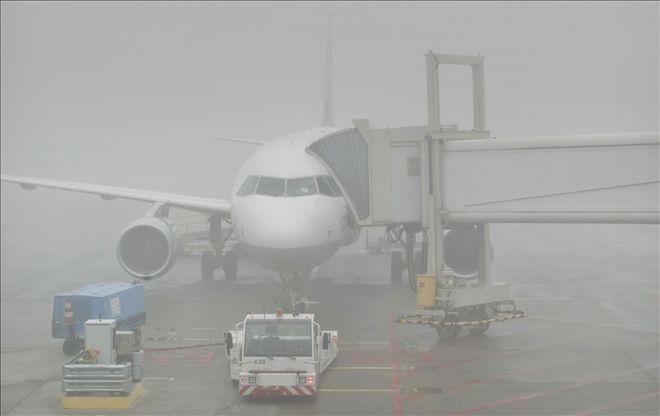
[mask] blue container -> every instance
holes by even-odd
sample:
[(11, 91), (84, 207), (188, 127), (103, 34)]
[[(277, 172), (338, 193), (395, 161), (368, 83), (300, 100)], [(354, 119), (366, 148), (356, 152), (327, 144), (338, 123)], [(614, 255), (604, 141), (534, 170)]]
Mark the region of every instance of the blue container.
[(66, 338), (70, 336), (68, 327), (64, 322), (65, 302), (68, 298), (72, 305), (75, 334), (79, 339), (84, 339), (84, 323), (90, 319), (117, 319), (117, 330), (133, 330), (146, 322), (146, 313), (144, 307), (144, 288), (138, 281), (134, 283), (110, 282), (108, 283), (98, 283), (76, 290), (56, 295), (54, 301), (52, 323), (52, 338)]

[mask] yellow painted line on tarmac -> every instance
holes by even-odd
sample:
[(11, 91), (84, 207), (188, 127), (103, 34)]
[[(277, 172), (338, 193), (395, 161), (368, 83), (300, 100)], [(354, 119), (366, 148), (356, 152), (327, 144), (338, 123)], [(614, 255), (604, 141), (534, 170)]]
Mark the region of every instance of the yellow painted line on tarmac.
[(390, 371), (395, 369), (391, 366), (339, 366), (337, 367), (330, 367), (327, 369), (332, 370), (386, 370)]
[(322, 389), (324, 388), (318, 390), (321, 392), (328, 392), (349, 393), (390, 393), (394, 391), (393, 389)]

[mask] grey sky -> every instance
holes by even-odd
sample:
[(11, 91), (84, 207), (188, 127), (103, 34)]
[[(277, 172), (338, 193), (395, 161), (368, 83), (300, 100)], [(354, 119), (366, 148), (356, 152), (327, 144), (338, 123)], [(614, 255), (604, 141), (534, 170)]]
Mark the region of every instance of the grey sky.
[[(214, 144), (208, 139), (215, 135), (270, 139), (321, 123), (327, 14), (334, 13), (335, 118), (338, 127), (350, 127), (352, 118), (371, 118), (377, 126), (399, 126), (426, 123), (425, 52), (431, 49), (437, 52), (486, 55), (487, 123), (494, 136), (509, 136), (658, 130), (658, 2), (526, 3), (408, 3), (295, 3), (176, 3), (92, 2), (50, 3), (2, 2), (2, 172), (57, 176), (63, 179), (97, 181), (112, 184), (116, 169), (137, 174), (162, 167), (186, 157), (195, 161), (195, 166), (222, 177), (220, 187), (204, 194), (226, 197), (236, 170), (251, 149), (239, 144)], [(443, 123), (468, 121), (468, 71), (447, 70), (441, 79), (448, 92), (443, 99)], [(75, 157), (86, 152), (103, 152), (106, 162)], [(176, 184), (166, 189), (166, 173), (160, 189), (183, 192)], [(146, 155), (128, 162), (126, 152)], [(150, 186), (134, 178), (132, 186)]]

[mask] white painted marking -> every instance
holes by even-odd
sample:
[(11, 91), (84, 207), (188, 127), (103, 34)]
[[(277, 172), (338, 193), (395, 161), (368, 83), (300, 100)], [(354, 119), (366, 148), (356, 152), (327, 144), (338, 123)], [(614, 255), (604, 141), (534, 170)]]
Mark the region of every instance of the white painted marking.
[(162, 381), (172, 381), (175, 379), (172, 377), (143, 377), (142, 380)]
[(337, 367), (330, 367), (327, 369), (332, 370), (394, 370), (395, 367), (389, 366), (372, 366), (374, 367), (366, 366), (341, 366)]

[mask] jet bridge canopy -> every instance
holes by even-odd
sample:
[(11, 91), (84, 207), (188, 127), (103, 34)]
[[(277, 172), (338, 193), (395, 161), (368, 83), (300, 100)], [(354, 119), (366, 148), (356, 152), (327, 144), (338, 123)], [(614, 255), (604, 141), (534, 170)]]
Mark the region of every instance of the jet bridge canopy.
[(308, 147), (307, 151), (321, 161), (328, 168), (340, 185), (343, 193), (350, 205), (354, 215), (363, 222), (370, 216), (368, 160), (368, 146), (361, 134), (354, 128), (348, 128), (330, 134), (316, 141)]

